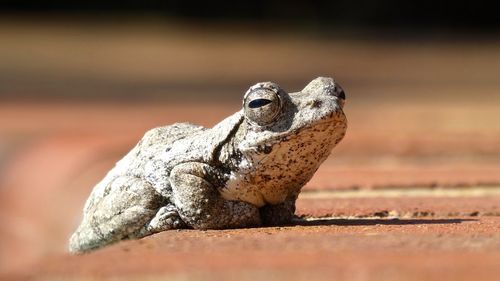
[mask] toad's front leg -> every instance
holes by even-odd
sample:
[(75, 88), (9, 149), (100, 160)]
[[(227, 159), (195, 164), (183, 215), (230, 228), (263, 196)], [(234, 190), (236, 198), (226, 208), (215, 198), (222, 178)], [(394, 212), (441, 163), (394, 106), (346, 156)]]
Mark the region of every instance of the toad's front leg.
[(290, 196), (282, 203), (274, 205), (266, 205), (260, 208), (260, 212), (262, 224), (266, 226), (276, 226), (290, 224), (294, 216), (295, 210), (295, 203), (297, 196), (295, 195)]
[(171, 171), (170, 180), (173, 192), (174, 203), (177, 207), (181, 218), (190, 226), (196, 229), (213, 229), (234, 228), (255, 226), (259, 226), (261, 222), (258, 208), (251, 204), (240, 201), (230, 201), (223, 198), (217, 189), (217, 171), (212, 167), (206, 164), (197, 162), (189, 162), (178, 165)]

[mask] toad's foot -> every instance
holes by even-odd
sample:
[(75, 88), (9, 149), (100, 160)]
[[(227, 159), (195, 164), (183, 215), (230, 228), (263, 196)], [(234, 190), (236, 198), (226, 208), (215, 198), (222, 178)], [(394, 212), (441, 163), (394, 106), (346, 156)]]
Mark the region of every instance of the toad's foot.
[(172, 204), (168, 205), (160, 208), (152, 220), (143, 227), (138, 233), (134, 235), (136, 239), (139, 238), (154, 234), (163, 231), (175, 229), (187, 228), (187, 225), (183, 222), (178, 213), (176, 207)]

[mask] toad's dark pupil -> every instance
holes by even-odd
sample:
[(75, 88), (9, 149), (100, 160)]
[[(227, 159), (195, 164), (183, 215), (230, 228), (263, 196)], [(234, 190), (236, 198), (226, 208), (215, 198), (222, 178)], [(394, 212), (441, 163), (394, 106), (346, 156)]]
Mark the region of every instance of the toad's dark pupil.
[(249, 108), (256, 108), (264, 106), (270, 103), (272, 103), (272, 101), (268, 99), (257, 99), (253, 100), (248, 104)]

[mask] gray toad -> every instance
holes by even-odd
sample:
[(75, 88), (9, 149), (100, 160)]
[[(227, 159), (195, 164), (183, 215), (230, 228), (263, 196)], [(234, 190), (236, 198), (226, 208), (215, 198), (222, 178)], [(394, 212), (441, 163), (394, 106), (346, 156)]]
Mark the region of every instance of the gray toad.
[(247, 91), (243, 100), (243, 109), (228, 117), (210, 129), (186, 123), (179, 123), (149, 130), (142, 139), (95, 187), (85, 205), (82, 222), (70, 240), (70, 251), (75, 253), (89, 251), (123, 239), (139, 238), (166, 230), (183, 228), (206, 229), (218, 229), (283, 224), (289, 222), (294, 214), (296, 200), (301, 188), (309, 181), (319, 166), (328, 156), (333, 148), (345, 135), (347, 123), (343, 110), (345, 95), (342, 89), (333, 79), (320, 77), (311, 81), (301, 92), (287, 93), (276, 84), (271, 82), (258, 83)]

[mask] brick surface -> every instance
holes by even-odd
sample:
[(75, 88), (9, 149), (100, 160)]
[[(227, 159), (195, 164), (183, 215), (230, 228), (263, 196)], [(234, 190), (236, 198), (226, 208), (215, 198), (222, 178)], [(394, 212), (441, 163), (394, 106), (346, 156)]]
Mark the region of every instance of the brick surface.
[(52, 256), (36, 266), (34, 271), (25, 277), (34, 280), (61, 279), (66, 280), (101, 280), (114, 277), (136, 280), (143, 278), (158, 278), (214, 280), (250, 279), (254, 277), (277, 280), (303, 280), (312, 278), (323, 280), (334, 278), (341, 280), (438, 280), (495, 280), (500, 272), (498, 265), (500, 247), (499, 218), (481, 217), (473, 220), (456, 218), (443, 220), (431, 219), (410, 219), (397, 221), (384, 219), (346, 220), (333, 219), (304, 223), (298, 226), (215, 231), (199, 231), (187, 230), (166, 232), (137, 241), (128, 241), (90, 254), (79, 256)]
[[(145, 276), (213, 280), (270, 276), (277, 280), (314, 278), (318, 279), (363, 280), (369, 277), (382, 280), (417, 280), (425, 277), (430, 280), (440, 280), (440, 275), (455, 280), (474, 280), (473, 276), (493, 280), (498, 274), (496, 265), (499, 236), (499, 197), (387, 197), (363, 198), (363, 190), (374, 190), (426, 188), (474, 188), (480, 184), (495, 188), (500, 181), (498, 152), (496, 131), (482, 131), (471, 138), (469, 134), (457, 141), (457, 132), (435, 131), (433, 137), (420, 133), (423, 129), (416, 125), (386, 142), (382, 133), (370, 137), (362, 131), (369, 129), (352, 125), (350, 133), (305, 189), (304, 196), (298, 202), (298, 215), (324, 219), (294, 227), (208, 232), (185, 231), (164, 233), (140, 241), (124, 243), (87, 256), (70, 257), (65, 254), (67, 239), (77, 222), (84, 202), (91, 188), (105, 173), (140, 137), (147, 128), (197, 115), (203, 110), (220, 112), (210, 120), (190, 120), (207, 125), (232, 111), (230, 107), (220, 110), (210, 106), (183, 109), (177, 106), (161, 105), (124, 106), (111, 114), (106, 107), (56, 105), (43, 107), (27, 105), (27, 117), (16, 125), (5, 123), (1, 130), (7, 138), (2, 138), (0, 185), (0, 205), (2, 226), (0, 230), (0, 268), (6, 278), (99, 280), (119, 276), (139, 281)], [(317, 198), (314, 193), (341, 191), (360, 191), (356, 198)], [(369, 118), (370, 111), (353, 108), (350, 113), (353, 119)], [(11, 119), (15, 107), (0, 112)], [(386, 124), (372, 123), (374, 127), (397, 127), (392, 123)], [(44, 121), (35, 125), (30, 121), (37, 118)], [(471, 132), (473, 128), (468, 126), (464, 132)], [(170, 112), (167, 119), (161, 112)]]

